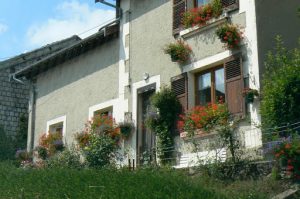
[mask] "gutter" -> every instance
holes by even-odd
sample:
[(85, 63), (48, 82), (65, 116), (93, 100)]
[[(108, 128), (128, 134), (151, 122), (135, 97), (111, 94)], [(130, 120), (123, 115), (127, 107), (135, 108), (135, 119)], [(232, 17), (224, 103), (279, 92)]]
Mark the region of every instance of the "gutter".
[(25, 85), (25, 82), (17, 78), (16, 77), (16, 73), (12, 73), (14, 74), (10, 74), (9, 77), (9, 81), (11, 81), (11, 79), (12, 79), (17, 82), (21, 84)]

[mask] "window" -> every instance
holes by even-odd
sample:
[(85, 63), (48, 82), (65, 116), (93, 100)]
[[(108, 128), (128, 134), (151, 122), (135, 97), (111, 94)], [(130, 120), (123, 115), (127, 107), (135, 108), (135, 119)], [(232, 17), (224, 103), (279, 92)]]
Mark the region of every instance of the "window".
[(225, 87), (224, 72), (224, 68), (220, 65), (219, 67), (200, 73), (196, 75), (196, 105), (205, 105), (208, 103), (216, 103), (219, 99), (225, 100)]
[(46, 132), (51, 134), (52, 133), (59, 133), (64, 137), (65, 137), (66, 131), (66, 116), (63, 116), (56, 118), (47, 122), (47, 127)]
[(106, 108), (99, 110), (94, 111), (94, 115), (93, 113), (94, 116), (99, 115), (103, 116), (103, 115), (112, 117), (113, 109), (113, 107), (109, 107), (107, 108)]
[(209, 0), (194, 0), (194, 7), (199, 7), (203, 5), (207, 4), (211, 1)]

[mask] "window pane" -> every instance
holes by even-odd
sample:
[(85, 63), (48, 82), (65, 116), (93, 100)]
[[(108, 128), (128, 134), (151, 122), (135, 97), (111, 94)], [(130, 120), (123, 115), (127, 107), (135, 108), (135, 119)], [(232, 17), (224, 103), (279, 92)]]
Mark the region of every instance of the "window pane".
[(197, 5), (198, 7), (209, 3), (211, 1), (209, 0), (197, 0)]
[(210, 102), (211, 102), (211, 73), (205, 73), (207, 74), (200, 75), (198, 78), (198, 94), (199, 104), (201, 105), (205, 105)]
[(217, 101), (222, 100), (224, 103), (225, 99), (225, 90), (224, 73), (224, 68), (222, 68), (215, 71), (215, 87), (216, 99)]

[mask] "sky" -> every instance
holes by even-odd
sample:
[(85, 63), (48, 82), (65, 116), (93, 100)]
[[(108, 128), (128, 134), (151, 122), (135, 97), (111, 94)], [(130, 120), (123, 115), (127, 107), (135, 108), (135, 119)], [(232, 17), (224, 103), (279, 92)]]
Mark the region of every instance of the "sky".
[[(115, 16), (115, 12), (112, 8), (92, 0), (25, 0), (0, 0), (0, 62), (11, 57), (27, 52), (45, 45), (71, 36), (76, 34), (83, 38), (95, 33), (106, 22), (113, 20)], [(110, 3), (114, 1), (109, 0)]]

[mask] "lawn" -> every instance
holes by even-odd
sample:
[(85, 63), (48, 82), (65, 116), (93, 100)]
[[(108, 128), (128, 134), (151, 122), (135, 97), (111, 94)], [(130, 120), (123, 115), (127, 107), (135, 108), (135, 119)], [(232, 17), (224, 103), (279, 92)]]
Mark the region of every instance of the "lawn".
[(158, 198), (165, 199), (175, 199), (179, 198), (186, 199), (224, 199), (228, 198), (251, 199), (268, 198), (276, 192), (280, 191), (280, 182), (260, 180), (254, 181), (226, 183), (197, 175), (189, 176), (186, 171), (181, 171), (170, 169), (141, 169), (137, 171), (128, 171), (128, 169), (118, 169), (120, 170), (106, 169), (97, 170), (93, 169), (82, 169), (78, 170), (74, 169), (20, 169), (8, 163), (0, 163), (0, 198), (6, 199), (13, 198), (35, 198), (46, 199), (50, 198), (61, 199), (82, 199), (97, 198), (106, 199), (154, 199)]

